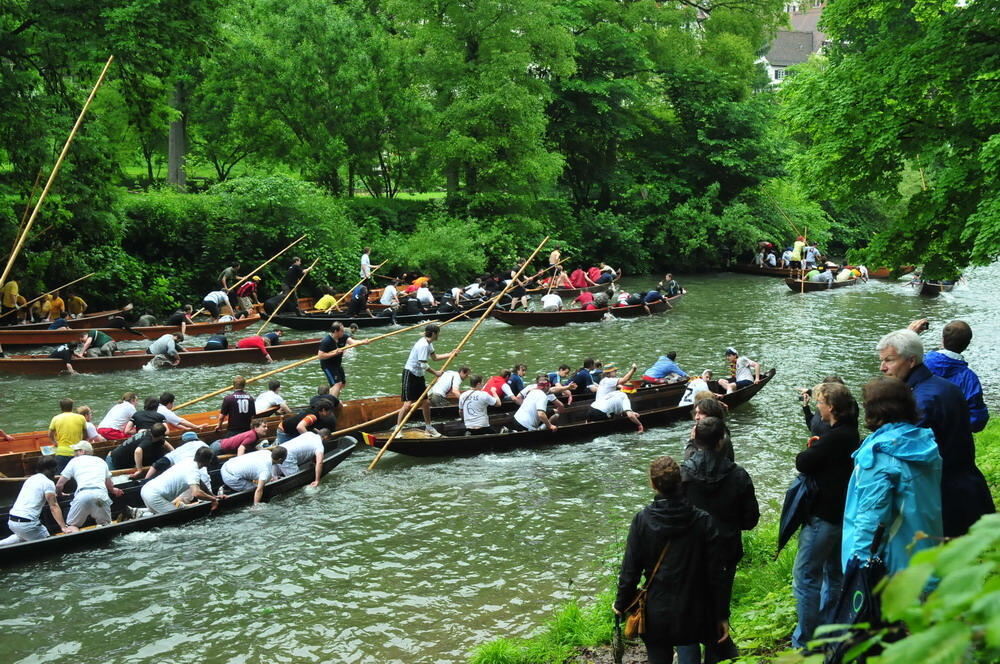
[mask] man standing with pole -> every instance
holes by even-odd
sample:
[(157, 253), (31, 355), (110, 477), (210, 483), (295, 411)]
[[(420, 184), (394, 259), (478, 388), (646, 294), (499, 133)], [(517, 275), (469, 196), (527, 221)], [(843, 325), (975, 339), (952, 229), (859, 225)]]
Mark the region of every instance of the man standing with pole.
[[(426, 389), (425, 373), (429, 372), (437, 377), (442, 374), (428, 365), (429, 360), (441, 361), (449, 359), (457, 355), (457, 349), (445, 354), (436, 354), (432, 343), (438, 339), (440, 326), (436, 324), (430, 324), (425, 329), (423, 337), (415, 343), (412, 348), (402, 373), (401, 397), (403, 401), (397, 420), (397, 426), (401, 425), (402, 421), (412, 404), (420, 399)], [(429, 400), (424, 399), (421, 406), (425, 421), (425, 432), (432, 437), (438, 437), (442, 435), (431, 425), (431, 413)]]

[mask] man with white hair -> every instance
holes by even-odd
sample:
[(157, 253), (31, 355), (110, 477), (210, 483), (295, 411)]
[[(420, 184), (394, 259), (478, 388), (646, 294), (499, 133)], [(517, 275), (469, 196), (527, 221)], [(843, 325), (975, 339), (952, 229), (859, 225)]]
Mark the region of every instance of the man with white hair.
[(920, 419), (917, 425), (932, 429), (943, 461), (942, 482), (942, 510), (945, 536), (953, 537), (965, 534), (973, 523), (981, 516), (995, 511), (990, 491), (982, 474), (975, 464), (975, 450), (970, 423), (968, 405), (962, 391), (954, 384), (933, 374), (923, 363), (924, 349), (919, 336), (909, 328), (888, 333), (877, 343), (876, 350), (879, 354), (881, 372), (906, 382), (912, 390), (918, 407)]

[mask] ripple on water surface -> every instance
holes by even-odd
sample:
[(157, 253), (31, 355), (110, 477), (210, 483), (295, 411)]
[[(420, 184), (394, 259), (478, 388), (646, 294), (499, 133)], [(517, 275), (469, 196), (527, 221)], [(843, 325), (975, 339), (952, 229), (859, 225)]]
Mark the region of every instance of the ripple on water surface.
[[(421, 460), (388, 455), (374, 473), (363, 472), (372, 453), (360, 450), (314, 490), (306, 489), (267, 506), (177, 528), (127, 536), (109, 545), (4, 570), (8, 599), (0, 610), (0, 662), (248, 662), (462, 662), (473, 645), (493, 637), (530, 635), (566, 599), (589, 601), (605, 586), (613, 549), (635, 511), (650, 498), (644, 470), (652, 456), (680, 453), (690, 425), (680, 423), (639, 434), (610, 435), (587, 443), (453, 460)], [(1000, 305), (984, 295), (1000, 287), (1000, 269), (973, 270), (969, 286), (934, 300), (921, 299), (900, 283), (882, 283), (809, 295), (792, 294), (779, 279), (727, 274), (687, 278), (691, 293), (670, 315), (554, 330), (523, 330), (488, 321), (460, 360), (484, 374), (522, 360), (532, 372), (566, 363), (576, 367), (586, 355), (643, 369), (672, 348), (686, 369), (723, 371), (726, 346), (779, 369), (775, 381), (730, 418), (736, 454), (754, 478), (764, 509), (772, 510), (794, 472), (792, 462), (806, 435), (794, 390), (837, 372), (855, 389), (878, 371), (873, 346), (881, 334), (925, 315), (935, 322), (927, 344), (935, 347), (943, 321), (961, 316), (977, 333), (967, 355), (982, 377), (990, 405), (996, 406)], [(57, 399), (67, 393), (101, 413), (127, 388), (147, 397), (169, 389), (182, 400), (219, 387), (235, 370), (215, 367), (179, 371), (3, 381), (0, 387), (3, 426), (7, 431), (45, 428)], [(345, 361), (351, 396), (393, 393), (413, 333), (349, 354)], [(316, 369), (307, 365), (282, 376), (290, 402), (304, 403), (320, 380)], [(446, 330), (437, 348), (446, 352), (469, 327), (467, 322)], [(258, 364), (235, 368), (254, 375)]]

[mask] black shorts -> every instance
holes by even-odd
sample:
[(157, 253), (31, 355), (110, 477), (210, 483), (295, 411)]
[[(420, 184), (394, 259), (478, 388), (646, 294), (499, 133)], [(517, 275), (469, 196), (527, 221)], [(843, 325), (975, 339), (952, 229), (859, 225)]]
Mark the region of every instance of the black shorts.
[(210, 313), (213, 318), (218, 318), (220, 314), (220, 307), (216, 302), (208, 300), (204, 300), (202, 303), (203, 308), (204, 308)]
[(608, 414), (593, 407), (589, 407), (587, 417), (587, 421), (594, 421), (609, 420), (613, 418)]
[(402, 374), (401, 391), (401, 397), (404, 402), (414, 402), (422, 395), (426, 388), (426, 383), (425, 376), (417, 376), (413, 374), (408, 370), (404, 369)]
[(526, 293), (526, 289), (522, 286), (517, 286), (513, 288), (507, 293), (513, 298), (518, 298), (523, 297)]
[(347, 385), (346, 384), (346, 375), (341, 365), (336, 367), (323, 367), (323, 372), (330, 386), (340, 383)]
[(496, 434), (498, 432), (491, 427), (481, 427), (483, 428), (467, 429), (468, 433), (473, 436), (480, 435)]
[(508, 428), (512, 431), (529, 431), (529, 429), (521, 424), (520, 422), (512, 418)]
[(741, 380), (735, 382), (736, 388), (741, 389), (751, 385), (755, 382), (751, 380)]

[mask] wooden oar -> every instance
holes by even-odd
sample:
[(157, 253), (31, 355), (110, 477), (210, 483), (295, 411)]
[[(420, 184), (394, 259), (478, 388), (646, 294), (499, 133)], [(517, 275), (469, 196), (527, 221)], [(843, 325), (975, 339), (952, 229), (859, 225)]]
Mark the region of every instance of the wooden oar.
[(69, 135), (28, 220), (13, 250), (0, 278), (0, 285), (5, 283), (16, 259), (23, 246), (29, 232), (37, 216), (41, 206), (51, 188), (79, 128), (87, 111), (106, 75), (109, 68), (114, 58), (113, 54), (108, 59), (97, 81), (91, 91)]
[[(332, 306), (325, 310), (325, 313), (329, 313), (333, 310), (339, 308), (340, 303), (350, 295), (353, 291), (356, 288), (370, 277), (364, 277), (347, 291), (342, 297), (337, 299)], [(374, 267), (371, 271), (372, 275), (389, 261), (387, 260)]]
[[(507, 286), (503, 289), (456, 347), (450, 356), (441, 367), (440, 372), (444, 372), (458, 353), (493, 310), (498, 302), (517, 281), (525, 269), (550, 238), (546, 236), (510, 281)], [(368, 467), (369, 471), (373, 470), (392, 443), (398, 436), (410, 418), (426, 397), (436, 382), (436, 378), (428, 384), (420, 396), (411, 405), (408, 411), (394, 429), (371, 463)]]
[[(246, 384), (253, 383), (291, 369), (304, 365), (317, 359), (317, 354), (307, 358), (302, 359), (253, 377), (245, 379)], [(400, 334), (412, 331), (426, 325), (425, 321), (411, 326), (406, 327), (363, 340), (364, 345)], [(173, 409), (176, 411), (190, 406), (233, 389), (234, 385), (231, 384), (227, 386), (178, 405)], [(494, 300), (498, 300), (500, 296), (498, 295), (458, 314), (454, 317), (442, 323), (442, 327), (462, 319), (470, 312), (481, 307)]]
[(30, 305), (55, 292), (66, 288), (88, 278), (94, 276), (96, 272), (91, 273), (51, 290), (15, 308), (0, 315), (0, 318), (7, 316), (21, 309), (28, 308)]
[[(237, 287), (290, 249), (304, 239), (307, 235), (302, 235), (297, 239), (269, 259), (257, 267), (231, 286), (225, 289), (228, 292)], [(200, 315), (205, 312), (205, 308), (201, 308), (191, 315), (192, 319)]]
[(320, 258), (316, 258), (310, 266), (303, 273), (293, 288), (289, 290), (276, 308), (263, 324), (258, 329), (255, 334), (260, 335), (263, 330), (268, 326), (275, 315), (280, 312), (285, 303), (296, 291), (298, 287), (306, 277), (308, 273), (318, 262)]

